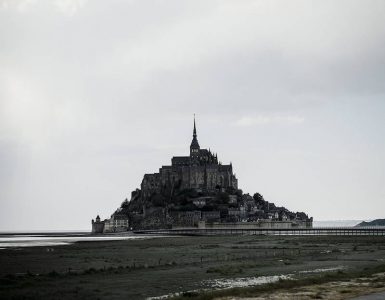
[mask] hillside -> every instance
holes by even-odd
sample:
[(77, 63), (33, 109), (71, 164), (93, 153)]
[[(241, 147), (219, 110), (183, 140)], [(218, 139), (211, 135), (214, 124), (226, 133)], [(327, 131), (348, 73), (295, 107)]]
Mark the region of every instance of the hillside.
[(371, 226), (385, 226), (385, 219), (375, 219), (375, 220), (368, 222), (364, 221), (356, 225), (356, 227)]

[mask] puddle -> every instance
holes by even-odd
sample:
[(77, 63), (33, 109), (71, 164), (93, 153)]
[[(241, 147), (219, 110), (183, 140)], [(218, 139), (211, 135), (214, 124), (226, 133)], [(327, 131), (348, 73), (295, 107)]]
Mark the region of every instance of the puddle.
[(219, 279), (205, 280), (200, 282), (199, 285), (203, 287), (200, 289), (186, 291), (174, 293), (169, 294), (160, 296), (152, 297), (147, 298), (147, 300), (160, 300), (181, 295), (185, 293), (203, 292), (205, 291), (226, 289), (240, 287), (246, 287), (259, 285), (276, 282), (280, 280), (280, 279), (285, 280), (291, 279), (294, 274), (290, 274), (286, 275), (263, 276), (255, 277), (248, 277), (227, 279), (223, 278)]
[(286, 275), (265, 276), (253, 277), (236, 278), (228, 279), (221, 279), (207, 280), (200, 283), (204, 286), (210, 287), (216, 289), (223, 289), (241, 287), (245, 287), (258, 285), (276, 282), (280, 280), (280, 279), (284, 280), (291, 279), (292, 274)]
[(89, 241), (93, 242), (100, 241), (131, 240), (159, 238), (164, 236), (128, 235), (102, 235), (98, 236), (84, 235), (69, 236), (61, 235), (63, 236), (39, 235), (18, 235), (16, 236), (0, 236), (0, 250), (8, 248), (16, 248), (50, 246), (56, 246), (67, 245), (72, 244), (76, 242), (82, 242)]
[(310, 270), (299, 271), (298, 273), (301, 274), (318, 273), (324, 272), (337, 271), (345, 268), (343, 267), (345, 266), (336, 266), (338, 267), (322, 268), (321, 268)]
[[(185, 293), (194, 293), (208, 291), (213, 290), (217, 290), (233, 288), (239, 288), (259, 285), (277, 282), (281, 279), (284, 280), (289, 280), (294, 278), (294, 274), (288, 274), (284, 275), (263, 276), (255, 277), (250, 277), (228, 278), (221, 278), (201, 281), (199, 284), (202, 288), (193, 290), (178, 292), (160, 296), (150, 297), (146, 300), (160, 300), (167, 299), (170, 297), (174, 297), (179, 296)], [(336, 267), (324, 268), (320, 268), (309, 270), (305, 270), (296, 272), (294, 273), (301, 274), (309, 274), (336, 271), (346, 268), (343, 266), (338, 266)]]
[[(256, 277), (250, 277), (228, 278), (221, 278), (201, 281), (199, 284), (202, 288), (198, 289), (180, 292), (172, 293), (165, 295), (147, 298), (147, 300), (160, 300), (167, 299), (171, 297), (179, 296), (185, 293), (194, 293), (208, 291), (213, 290), (217, 290), (233, 288), (239, 288), (259, 285), (277, 282), (281, 279), (284, 280), (289, 280), (294, 278), (294, 274), (287, 274), (285, 275), (262, 276)], [(309, 270), (305, 270), (296, 272), (294, 273), (301, 274), (309, 274), (336, 271), (346, 268), (343, 266), (338, 266), (336, 267), (324, 268), (320, 268)]]

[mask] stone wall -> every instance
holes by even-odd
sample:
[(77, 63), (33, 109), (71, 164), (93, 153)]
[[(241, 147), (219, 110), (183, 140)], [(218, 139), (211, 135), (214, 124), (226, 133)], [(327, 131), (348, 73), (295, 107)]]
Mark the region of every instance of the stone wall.
[(302, 221), (280, 221), (262, 220), (258, 222), (247, 222), (225, 223), (214, 222), (210, 223), (206, 222), (207, 223), (200, 222), (199, 226), (200, 228), (215, 229), (224, 229), (228, 228), (239, 229), (248, 229), (267, 228), (265, 229), (273, 228), (278, 229), (283, 228), (281, 229), (300, 228), (311, 228), (312, 224), (310, 222)]

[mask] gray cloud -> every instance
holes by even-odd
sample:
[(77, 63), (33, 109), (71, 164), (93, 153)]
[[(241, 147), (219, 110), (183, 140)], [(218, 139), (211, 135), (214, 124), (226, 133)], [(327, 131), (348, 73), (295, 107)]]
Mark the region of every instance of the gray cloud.
[[(186, 154), (191, 136), (191, 116), (197, 112), (199, 143), (217, 151), (223, 161), (233, 161), (242, 187), (249, 192), (260, 191), (269, 199), (293, 209), (305, 210), (319, 219), (384, 217), (377, 214), (385, 196), (383, 185), (385, 161), (383, 156), (385, 73), (385, 5), (383, 1), (214, 1), (110, 1), (108, 5), (103, 1), (30, 1), (0, 1), (0, 206), (0, 229), (50, 228), (88, 228), (90, 219), (98, 212), (106, 216), (139, 185), (143, 173), (156, 171), (160, 165), (169, 163), (171, 155)], [(371, 199), (364, 208), (360, 203), (363, 198)]]

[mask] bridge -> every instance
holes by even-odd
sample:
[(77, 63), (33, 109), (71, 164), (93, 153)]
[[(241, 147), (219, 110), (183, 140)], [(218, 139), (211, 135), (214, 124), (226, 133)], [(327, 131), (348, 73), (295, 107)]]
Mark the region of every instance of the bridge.
[(248, 228), (244, 229), (240, 228), (218, 228), (220, 229), (210, 228), (201, 229), (199, 228), (181, 228), (169, 229), (147, 230), (139, 230), (133, 232), (139, 234), (173, 235), (204, 236), (229, 235), (273, 235), (282, 236), (286, 235), (299, 236), (323, 236), (327, 235), (332, 236), (385, 236), (385, 226), (377, 226), (373, 227), (323, 227), (301, 228)]

